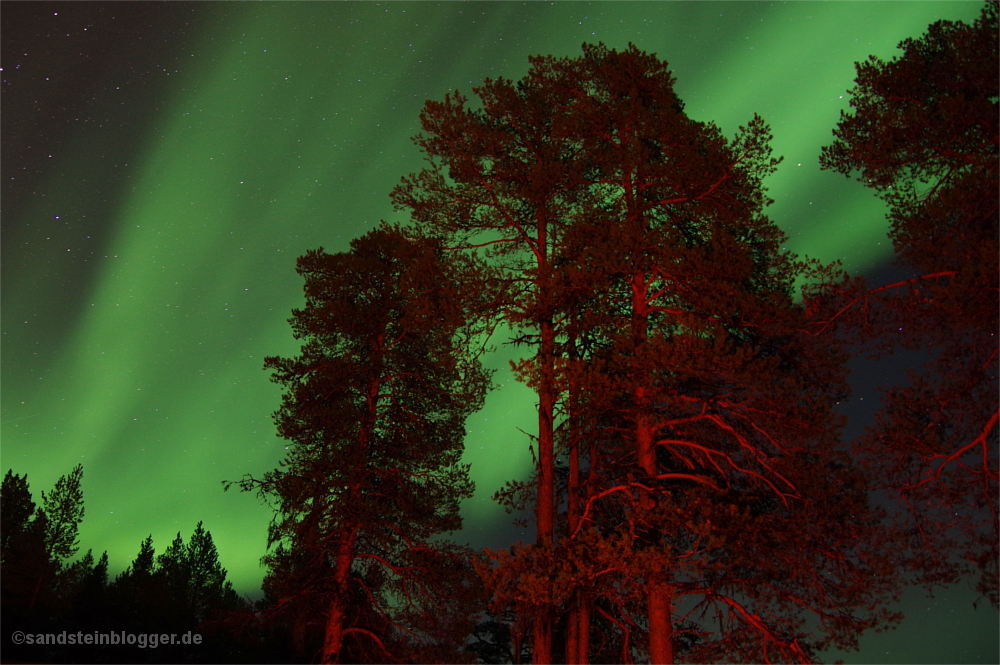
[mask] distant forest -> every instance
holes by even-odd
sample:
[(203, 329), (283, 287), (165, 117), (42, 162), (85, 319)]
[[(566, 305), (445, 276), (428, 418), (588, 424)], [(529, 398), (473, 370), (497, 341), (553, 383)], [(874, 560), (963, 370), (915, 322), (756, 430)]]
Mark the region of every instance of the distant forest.
[[(379, 226), (336, 255), (313, 249), (297, 260), (306, 302), (288, 321), (302, 348), (295, 357), (267, 357), (264, 367), (285, 392), (273, 420), (289, 451), (276, 470), (223, 481), (224, 487), (252, 493), (273, 507), (261, 599), (253, 603), (235, 593), (204, 523), (167, 544), (143, 540), (132, 563), (112, 580), (106, 553), (77, 556), (84, 509), (84, 468), (75, 466), (49, 490), (33, 496), (27, 477), (8, 470), (2, 485), (2, 606), (5, 636), (22, 630), (28, 644), (4, 644), (4, 661), (57, 662), (546, 663), (815, 662), (826, 648), (855, 649), (863, 632), (892, 629), (902, 618), (890, 609), (904, 585), (940, 586), (971, 578), (991, 605), (998, 605), (998, 307), (1000, 200), (998, 1), (989, 0), (974, 24), (941, 21), (900, 44), (896, 59), (860, 62), (850, 104), (820, 155), (822, 167), (856, 179), (888, 204), (891, 238), (905, 280), (883, 285), (786, 251), (784, 234), (766, 215), (765, 179), (777, 169), (769, 126), (756, 115), (732, 137), (687, 116), (666, 63), (632, 45), (622, 51), (587, 43), (577, 57), (538, 56), (522, 80), (486, 80), (469, 100), (457, 91), (425, 104), (417, 143), (427, 167), (403, 178), (390, 196), (410, 224)], [(499, 342), (525, 351), (512, 370), (536, 395), (538, 428), (529, 434), (535, 468), (529, 478), (512, 479), (494, 497), (513, 513), (533, 515), (535, 541), (480, 552), (447, 540), (463, 526), (458, 506), (475, 490), (462, 458), (466, 423), (494, 385), (480, 358)], [(881, 357), (898, 348), (923, 348), (931, 360), (905, 383), (887, 390), (876, 423), (854, 442), (843, 442), (837, 404), (849, 394), (846, 364), (852, 356)], [(90, 643), (111, 632), (126, 643)]]

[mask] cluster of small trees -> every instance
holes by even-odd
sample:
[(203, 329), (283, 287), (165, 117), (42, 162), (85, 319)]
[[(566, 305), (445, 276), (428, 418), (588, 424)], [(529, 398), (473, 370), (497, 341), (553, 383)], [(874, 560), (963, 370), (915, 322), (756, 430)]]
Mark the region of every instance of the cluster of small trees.
[[(861, 632), (889, 628), (900, 618), (887, 609), (904, 580), (949, 583), (978, 565), (983, 595), (997, 602), (997, 2), (990, 1), (975, 25), (937, 22), (923, 39), (905, 41), (900, 59), (859, 63), (852, 113), (844, 114), (821, 164), (858, 178), (888, 200), (898, 260), (916, 276), (879, 288), (784, 250), (784, 234), (766, 217), (764, 178), (776, 169), (767, 125), (756, 116), (732, 138), (687, 117), (666, 64), (632, 46), (623, 52), (587, 44), (578, 58), (536, 57), (522, 81), (486, 80), (473, 103), (457, 92), (425, 105), (418, 144), (427, 157), (427, 168), (402, 179), (391, 198), (413, 221), (409, 228), (382, 225), (336, 255), (314, 250), (298, 260), (307, 302), (290, 320), (303, 352), (265, 362), (286, 392), (275, 419), (291, 450), (279, 469), (237, 484), (275, 503), (260, 618), (283, 631), (299, 656), (328, 662), (417, 661), (550, 662), (813, 661), (821, 648), (855, 648)], [(479, 407), (490, 382), (478, 359), (500, 323), (528, 353), (513, 369), (537, 394), (538, 428), (531, 441), (536, 473), (508, 484), (496, 497), (513, 510), (534, 510), (536, 542), (478, 555), (442, 538), (459, 527), (458, 505), (473, 490), (461, 456), (465, 418)], [(909, 385), (889, 391), (880, 423), (851, 449), (841, 442), (835, 404), (847, 397), (845, 362), (851, 347), (869, 343), (881, 352), (895, 344), (935, 346), (935, 361)], [(901, 510), (871, 500), (874, 491), (899, 499)]]
[[(95, 562), (92, 549), (77, 560), (72, 560), (79, 548), (78, 529), (84, 515), (82, 484), (83, 470), (80, 465), (59, 479), (50, 493), (43, 492), (41, 505), (35, 506), (26, 476), (7, 471), (0, 490), (2, 524), (0, 528), (0, 594), (5, 630), (8, 636), (17, 630), (34, 635), (77, 633), (183, 634), (204, 629), (205, 622), (247, 608), (226, 578), (210, 533), (199, 522), (186, 545), (180, 534), (163, 553), (156, 557), (151, 536), (144, 539), (136, 558), (126, 570), (109, 581), (107, 551)], [(179, 644), (144, 649), (136, 645), (46, 643), (42, 644), (4, 644), (5, 658), (30, 662), (229, 662), (242, 660), (238, 645), (224, 636), (214, 635), (195, 648)]]

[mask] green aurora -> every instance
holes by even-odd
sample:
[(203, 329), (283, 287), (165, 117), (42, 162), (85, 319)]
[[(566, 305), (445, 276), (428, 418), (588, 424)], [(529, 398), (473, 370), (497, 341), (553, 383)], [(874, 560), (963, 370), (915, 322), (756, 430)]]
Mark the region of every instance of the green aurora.
[[(577, 55), (585, 40), (623, 49), (630, 41), (669, 62), (690, 116), (715, 123), (730, 137), (757, 112), (773, 127), (775, 153), (786, 158), (770, 181), (771, 216), (788, 233), (790, 250), (826, 261), (840, 260), (852, 271), (868, 271), (891, 258), (882, 204), (857, 183), (818, 169), (818, 155), (847, 104), (856, 62), (872, 54), (891, 59), (901, 39), (920, 36), (936, 19), (974, 21), (980, 2), (699, 3), (200, 3), (164, 57), (161, 71), (145, 74), (160, 99), (141, 135), (120, 137), (137, 145), (137, 160), (111, 170), (91, 129), (74, 124), (31, 192), (4, 210), (2, 465), (28, 475), (35, 498), (77, 463), (83, 463), (86, 515), (81, 530), (81, 549), (108, 550), (113, 574), (128, 565), (148, 533), (160, 553), (179, 530), (185, 538), (204, 519), (237, 590), (252, 593), (258, 588), (270, 509), (249, 495), (222, 491), (221, 481), (274, 468), (285, 451), (269, 417), (281, 395), (262, 368), (265, 355), (293, 355), (298, 348), (286, 320), (303, 299), (294, 259), (311, 247), (337, 252), (380, 220), (402, 221), (387, 196), (402, 175), (419, 169), (422, 157), (411, 141), (423, 103), (456, 88), (467, 93), (487, 77), (521, 78), (532, 54)], [(490, 497), (507, 480), (529, 472), (528, 432), (534, 430), (533, 396), (506, 373), (506, 348), (488, 359), (500, 387), (468, 424), (467, 454), (478, 494), (463, 507), (467, 527), (457, 539), (498, 547), (534, 532), (516, 530)], [(78, 218), (96, 186), (119, 179), (101, 220)], [(110, 90), (126, 84), (108, 71), (95, 71), (92, 85)], [(130, 111), (108, 104), (108, 117)]]

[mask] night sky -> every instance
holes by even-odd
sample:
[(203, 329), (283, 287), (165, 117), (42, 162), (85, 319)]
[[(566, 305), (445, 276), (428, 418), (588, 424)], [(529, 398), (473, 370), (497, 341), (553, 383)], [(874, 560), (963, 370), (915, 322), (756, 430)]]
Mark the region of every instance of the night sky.
[[(82, 549), (108, 550), (113, 574), (127, 566), (149, 533), (161, 553), (179, 530), (186, 539), (203, 519), (238, 591), (257, 591), (270, 511), (249, 494), (222, 491), (221, 481), (274, 468), (285, 451), (271, 420), (281, 392), (262, 369), (264, 356), (297, 353), (286, 318), (303, 302), (294, 260), (311, 247), (337, 252), (382, 220), (405, 221), (392, 210), (387, 194), (403, 175), (419, 170), (422, 158), (412, 141), (422, 104), (457, 88), (468, 94), (487, 77), (521, 78), (531, 55), (577, 56), (585, 40), (621, 49), (631, 42), (669, 62), (690, 117), (715, 123), (730, 137), (757, 112), (770, 123), (783, 164), (768, 182), (774, 203), (768, 214), (788, 233), (791, 250), (871, 274), (891, 259), (883, 205), (858, 183), (818, 168), (818, 155), (847, 104), (856, 62), (874, 54), (890, 60), (902, 38), (919, 37), (936, 19), (974, 21), (981, 2), (293, 3), (58, 3), (5, 1), (2, 6), (2, 472), (27, 473), (35, 499), (78, 462), (84, 465), (85, 518), (81, 528)], [(480, 548), (533, 539), (533, 529), (518, 531), (490, 497), (506, 481), (530, 470), (527, 432), (535, 428), (532, 393), (509, 378), (504, 350), (487, 359), (502, 386), (468, 422), (467, 454), (479, 491), (462, 507), (467, 527), (457, 538)], [(906, 596), (907, 622), (895, 633), (865, 638), (861, 654), (842, 654), (850, 662), (998, 662), (996, 611), (970, 608), (974, 594), (960, 586), (928, 600), (919, 589)], [(867, 366), (855, 375), (854, 414), (870, 414), (882, 376)]]

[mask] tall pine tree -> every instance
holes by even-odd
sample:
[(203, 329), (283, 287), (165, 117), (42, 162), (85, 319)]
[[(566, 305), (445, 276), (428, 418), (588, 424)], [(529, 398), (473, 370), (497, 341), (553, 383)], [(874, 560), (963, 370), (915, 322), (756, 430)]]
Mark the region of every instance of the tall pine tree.
[[(839, 422), (831, 407), (846, 394), (842, 354), (807, 335), (806, 309), (793, 303), (794, 280), (824, 269), (797, 261), (782, 249), (783, 235), (762, 213), (767, 203), (761, 180), (775, 169), (767, 126), (756, 117), (730, 142), (714, 126), (687, 119), (664, 62), (631, 46), (625, 53), (587, 44), (581, 58), (534, 57), (530, 72), (521, 82), (489, 81), (477, 90), (482, 108), (472, 110), (458, 92), (424, 108), (421, 144), (432, 164), (397, 187), (394, 199), (428, 229), (448, 234), (451, 247), (485, 248), (516, 285), (507, 304), (509, 319), (520, 326), (518, 340), (535, 343), (536, 354), (518, 366), (519, 375), (539, 393), (538, 469), (534, 480), (538, 535), (536, 546), (494, 555), (498, 566), (485, 572), (499, 599), (533, 615), (533, 661), (551, 663), (553, 612), (568, 603), (568, 659), (585, 663), (591, 609), (623, 631), (622, 660), (630, 660), (632, 632), (655, 663), (673, 662), (675, 644), (696, 642), (674, 634), (676, 608), (682, 599), (697, 598), (726, 618), (723, 627), (694, 627), (704, 653), (739, 653), (749, 660), (777, 652), (787, 658), (810, 658), (802, 631), (808, 610), (822, 626), (810, 644), (851, 644), (859, 631), (892, 618), (867, 608), (872, 600), (892, 593), (893, 575), (866, 589), (856, 583), (866, 574), (887, 573), (873, 537), (884, 535), (867, 505), (863, 480), (836, 449)], [(844, 548), (858, 565), (845, 574), (841, 559), (807, 550), (799, 557), (779, 557), (788, 568), (785, 583), (757, 559), (776, 557), (788, 543), (810, 540), (822, 551)], [(810, 473), (829, 474), (860, 487), (818, 511)], [(563, 431), (568, 465), (565, 485), (556, 482), (557, 432)], [(556, 487), (570, 492), (565, 505), (571, 528), (556, 528)], [(515, 483), (505, 496), (517, 506), (527, 487)], [(742, 537), (736, 525), (752, 525), (752, 538)], [(581, 469), (580, 447), (590, 450)]]
[[(535, 67), (523, 81), (488, 80), (474, 92), (480, 97), (479, 109), (470, 108), (465, 97), (456, 91), (441, 102), (429, 101), (420, 116), (424, 133), (416, 140), (429, 159), (429, 167), (404, 179), (392, 194), (394, 203), (429, 233), (444, 237), (449, 247), (481, 250), (512, 288), (502, 305), (508, 322), (516, 329), (516, 341), (535, 347), (532, 357), (524, 361), (536, 370), (531, 384), (538, 397), (537, 464), (535, 504), (537, 547), (550, 552), (555, 536), (556, 510), (555, 481), (555, 435), (557, 407), (562, 391), (555, 374), (562, 352), (556, 341), (561, 334), (562, 308), (556, 280), (563, 253), (563, 233), (574, 213), (578, 185), (582, 182), (581, 163), (576, 157), (578, 144), (540, 67)], [(553, 600), (540, 595), (533, 598), (533, 657), (535, 663), (551, 663)]]
[[(393, 660), (405, 656), (434, 660), (454, 658), (468, 629), (470, 602), (475, 596), (465, 551), (439, 536), (460, 529), (459, 502), (473, 493), (467, 465), (461, 465), (465, 417), (480, 407), (489, 381), (472, 348), (483, 341), (477, 318), (485, 293), (471, 289), (475, 264), (458, 256), (448, 261), (430, 238), (408, 237), (401, 229), (384, 226), (352, 242), (351, 251), (333, 255), (315, 249), (299, 259), (298, 270), (305, 279), (306, 304), (290, 318), (295, 337), (304, 341), (299, 357), (266, 359), (266, 366), (286, 391), (275, 417), (279, 435), (288, 441), (288, 453), (280, 468), (259, 479), (244, 478), (243, 489), (256, 490), (274, 502), (277, 511), (268, 538), (274, 550), (264, 559), (270, 570), (264, 584), (272, 600), (268, 615), (290, 614), (301, 624), (315, 607), (323, 610), (321, 662)], [(294, 627), (301, 647), (306, 641), (306, 626)]]
[(899, 56), (887, 62), (873, 56), (857, 65), (856, 87), (850, 91), (852, 112), (842, 112), (833, 143), (822, 150), (821, 166), (856, 178), (889, 204), (890, 234), (903, 280), (871, 286), (859, 278), (848, 288), (833, 284), (820, 291), (830, 299), (822, 331), (834, 326), (850, 340), (881, 355), (898, 346), (925, 350), (933, 358), (905, 384), (887, 390), (877, 424), (857, 446), (859, 455), (871, 463), (908, 518), (913, 536), (913, 552), (930, 572), (925, 581), (949, 580), (965, 570), (943, 553), (955, 550), (980, 573), (979, 590), (996, 606), (1000, 533), (1000, 468), (997, 393), (1000, 256), (998, 250), (1000, 184), (1000, 51), (998, 45), (998, 2), (988, 0), (975, 23), (936, 21), (921, 38), (902, 41)]

